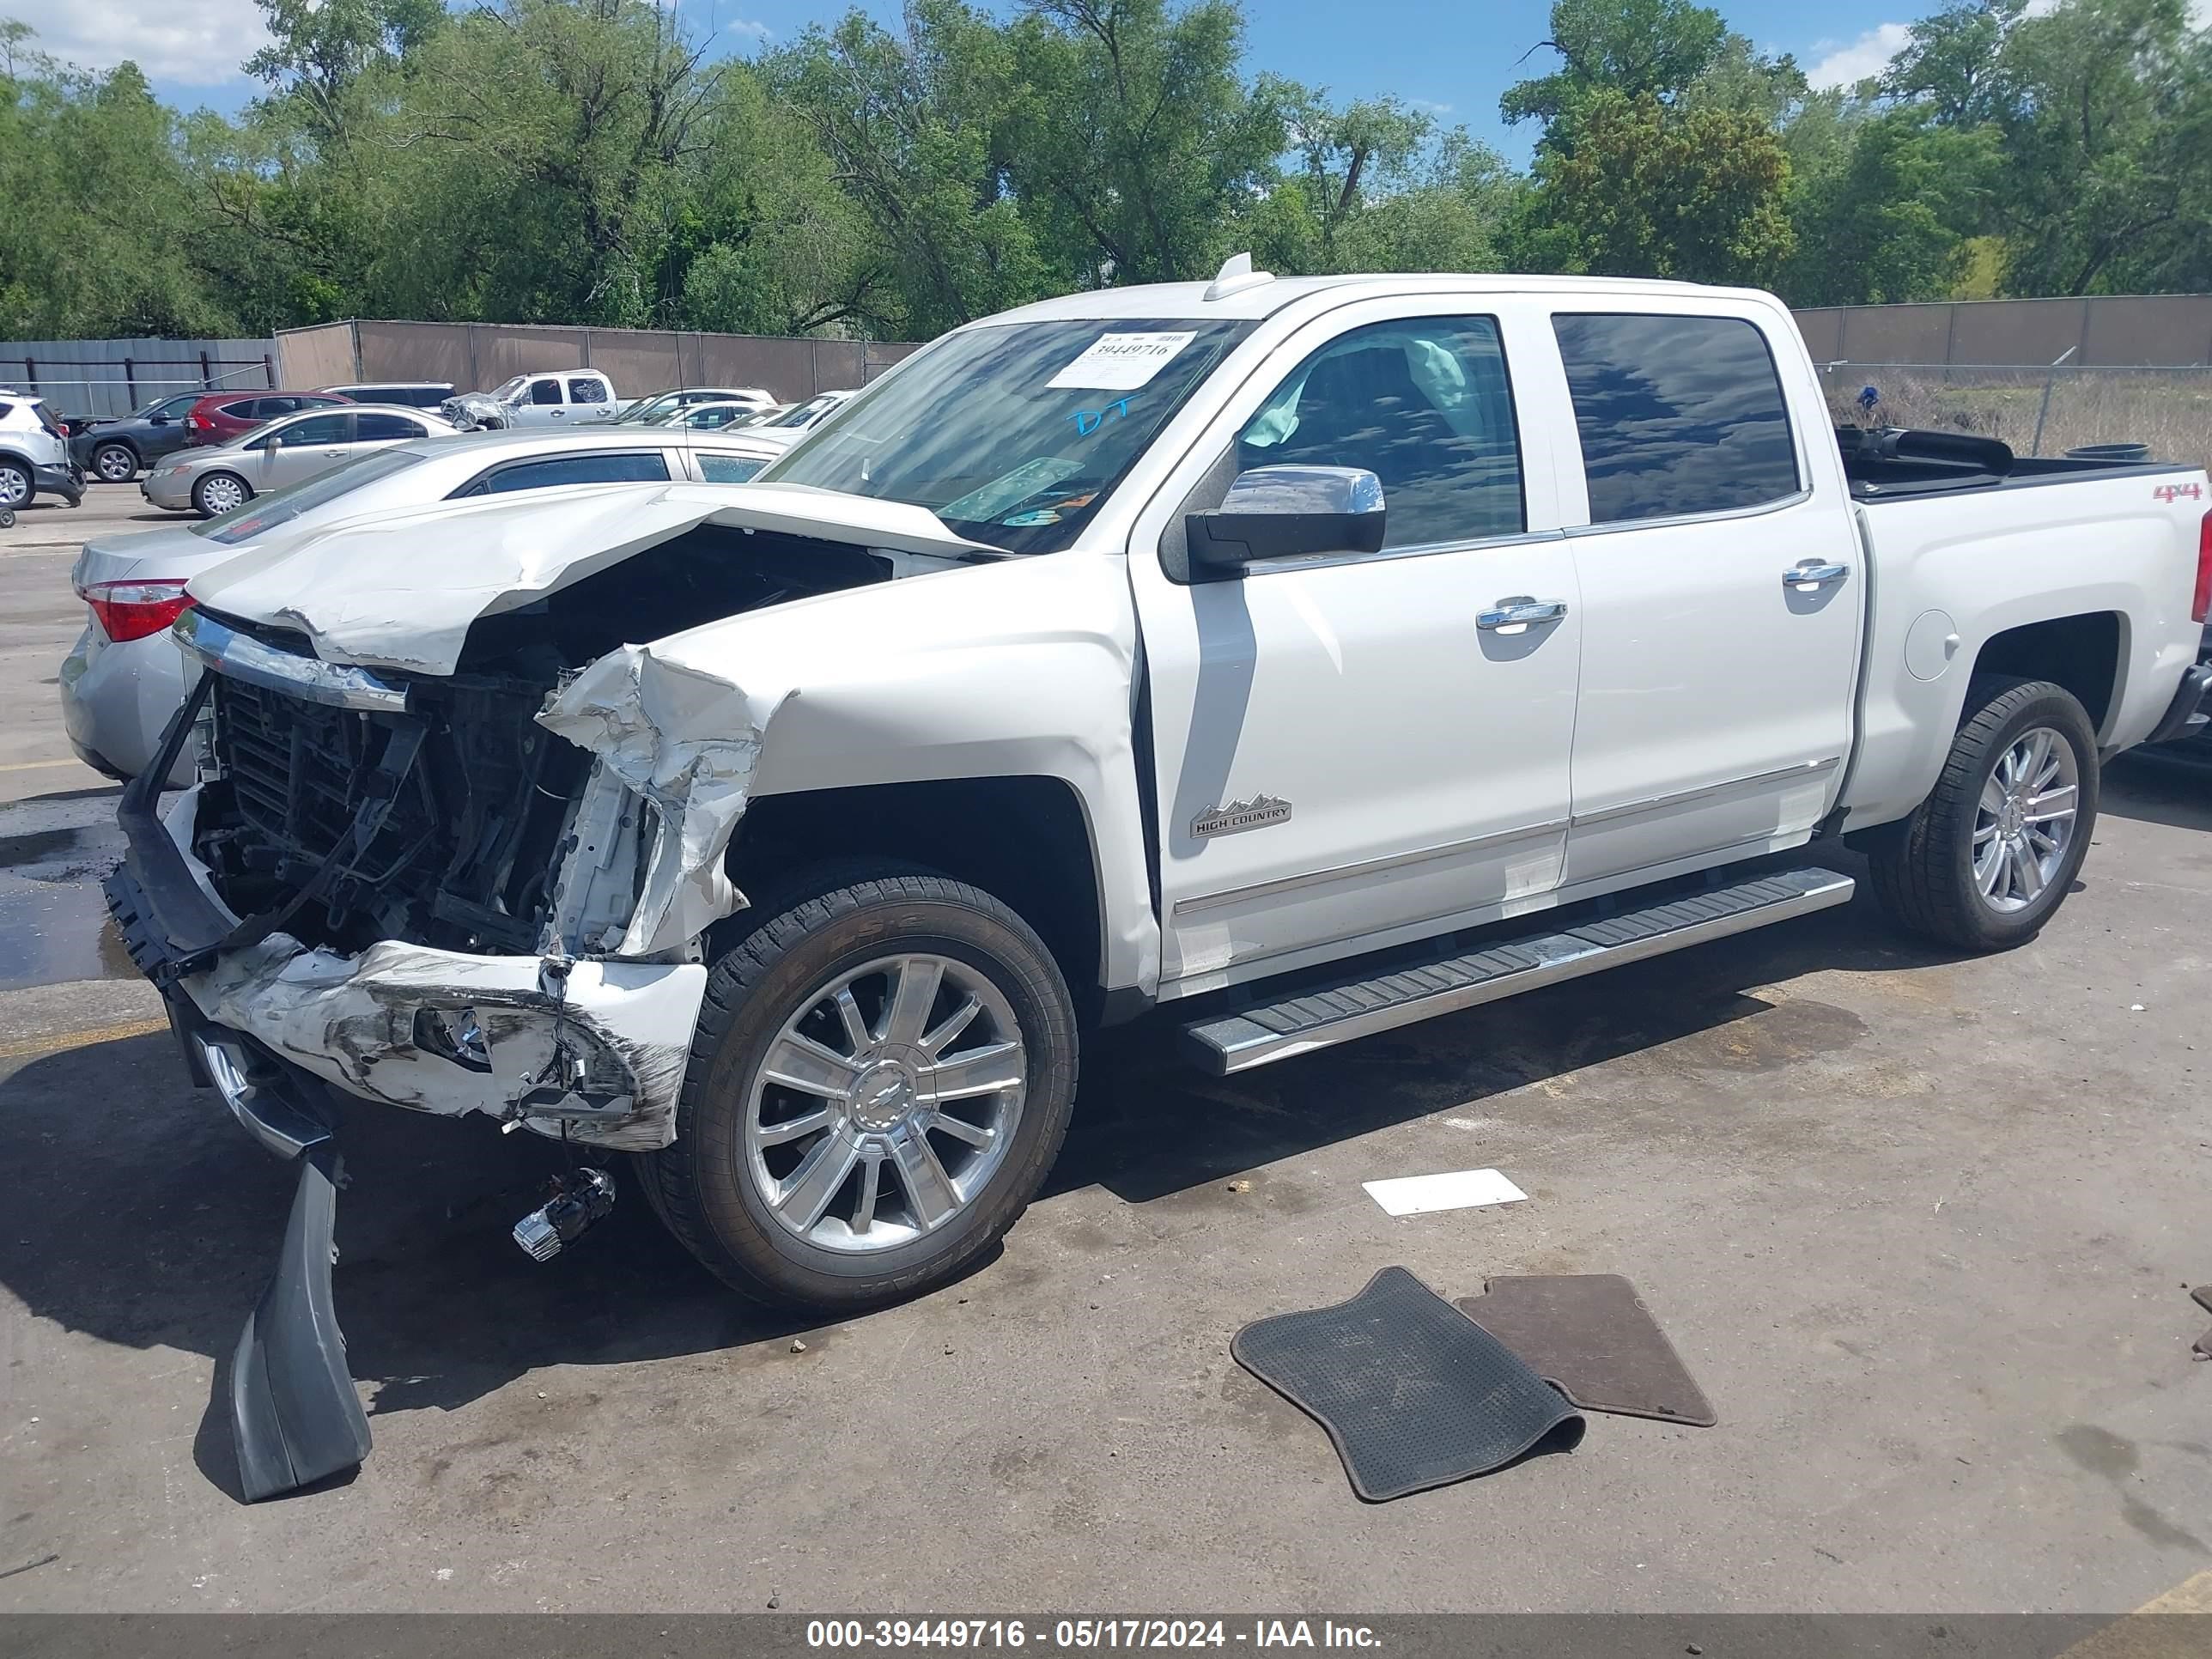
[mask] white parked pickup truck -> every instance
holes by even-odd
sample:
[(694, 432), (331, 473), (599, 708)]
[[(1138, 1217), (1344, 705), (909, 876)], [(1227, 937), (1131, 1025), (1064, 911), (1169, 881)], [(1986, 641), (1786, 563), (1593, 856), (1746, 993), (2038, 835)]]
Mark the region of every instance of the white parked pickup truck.
[[(328, 1317), (332, 1094), (446, 1115), (478, 1111), (586, 1149), (629, 1151), (653, 1207), (713, 1271), (749, 1294), (849, 1310), (943, 1282), (1008, 1228), (1040, 1186), (1068, 1127), (1084, 1031), (1160, 1009), (1200, 1066), (1230, 1073), (1844, 902), (1853, 888), (1819, 848), (1855, 840), (1899, 924), (1967, 951), (2027, 941), (2062, 904), (2090, 842), (2105, 760), (2191, 725), (2212, 674), (2195, 665), (2212, 572), (2204, 474), (2183, 466), (2018, 460), (1999, 444), (1928, 434), (1836, 432), (1790, 314), (1766, 294), (1619, 281), (1437, 276), (1272, 280), (1235, 262), (1215, 283), (1085, 293), (963, 326), (900, 364), (752, 483), (550, 491), (354, 520), (197, 577), (179, 637), (208, 672), (167, 742), (207, 736), (199, 784), (161, 811), (143, 782), (125, 798), (131, 854), (110, 895), (134, 955), (166, 991), (192, 1064), (264, 1142), (303, 1158), (285, 1263), (241, 1350), (240, 1460), (279, 1484), (347, 1451), (337, 1428), (301, 1449), (353, 1398), (331, 1340), (277, 1337)], [(586, 1169), (516, 1231), (545, 1256), (612, 1200), (612, 1175)]]
[(463, 430), (511, 429), (522, 427), (586, 424), (614, 418), (626, 408), (605, 374), (592, 369), (569, 369), (515, 375), (493, 391), (460, 393), (443, 400), (441, 414)]

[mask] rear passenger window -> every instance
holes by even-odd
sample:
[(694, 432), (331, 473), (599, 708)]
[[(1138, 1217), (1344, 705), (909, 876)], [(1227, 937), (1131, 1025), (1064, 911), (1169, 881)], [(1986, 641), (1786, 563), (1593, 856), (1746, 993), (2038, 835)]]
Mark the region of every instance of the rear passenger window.
[(356, 416), (358, 440), (363, 441), (379, 441), (421, 438), (427, 435), (427, 429), (419, 423), (399, 416), (379, 412), (362, 412)]
[(729, 454), (702, 452), (696, 456), (702, 478), (708, 482), (736, 483), (750, 480), (766, 464), (761, 459)]
[(1374, 472), (1383, 489), (1387, 549), (1421, 546), (1517, 533), (1525, 527), (1520, 459), (1512, 399), (1497, 324), (1484, 316), (1406, 319), (1357, 328), (1322, 348), (1291, 373), (1238, 435), (1237, 471), (1282, 465), (1355, 467)]
[(581, 454), (510, 465), (475, 481), (455, 495), (464, 496), (528, 490), (583, 483), (666, 480), (670, 477), (663, 456), (656, 452)]
[(608, 400), (606, 386), (594, 376), (570, 379), (568, 383), (568, 398), (571, 404), (589, 404), (602, 403)]
[(1594, 525), (1741, 509), (1796, 495), (1800, 483), (1778, 374), (1763, 334), (1747, 319), (1650, 315), (1577, 314), (1553, 319), (1574, 405)]

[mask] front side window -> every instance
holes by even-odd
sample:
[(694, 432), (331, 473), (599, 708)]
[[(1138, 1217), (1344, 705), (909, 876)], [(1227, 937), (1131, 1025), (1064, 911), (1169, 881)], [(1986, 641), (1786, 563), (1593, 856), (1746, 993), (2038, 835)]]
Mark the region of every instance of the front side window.
[(1123, 318), (988, 325), (944, 337), (834, 414), (761, 477), (921, 506), (962, 538), (1018, 553), (1048, 553), (1067, 548), (1159, 430), (1253, 325), (1243, 321)]
[(1357, 329), (1321, 348), (1294, 369), (1237, 436), (1237, 471), (1273, 465), (1354, 467), (1374, 472), (1383, 490), (1386, 549), (1423, 546), (1519, 533), (1525, 526), (1521, 461), (1512, 398), (1497, 322), (1487, 317), (1443, 317), (1379, 323)]
[(418, 422), (399, 416), (380, 412), (362, 412), (355, 417), (357, 422), (356, 435), (361, 441), (387, 441), (422, 438), (428, 435), (427, 429)]
[(1575, 410), (1594, 525), (1752, 508), (1793, 495), (1801, 488), (1790, 425), (1774, 360), (1759, 330), (1747, 319), (1629, 314), (1561, 314), (1553, 319)]
[(563, 401), (559, 380), (548, 379), (532, 382), (530, 387), (530, 401), (536, 405), (558, 405)]
[(324, 445), (342, 445), (349, 441), (348, 425), (352, 417), (343, 413), (312, 416), (298, 421), (271, 435), (278, 447), (293, 447)]
[(459, 497), (516, 492), (580, 483), (660, 481), (670, 477), (664, 458), (655, 451), (579, 454), (509, 465), (482, 477), (454, 493)]
[(171, 398), (156, 405), (148, 412), (148, 418), (159, 417), (173, 422), (182, 420), (196, 404), (202, 394), (194, 392)]

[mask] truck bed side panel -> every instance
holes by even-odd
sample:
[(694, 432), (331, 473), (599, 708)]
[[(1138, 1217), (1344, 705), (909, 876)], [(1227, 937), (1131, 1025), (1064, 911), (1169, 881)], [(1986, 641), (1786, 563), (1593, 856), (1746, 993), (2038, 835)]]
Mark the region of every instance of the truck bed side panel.
[(1861, 744), (1848, 788), (1846, 829), (1887, 823), (1907, 815), (1934, 786), (1963, 708), (1968, 681), (1984, 647), (1995, 635), (2031, 623), (2104, 612), (2118, 617), (2119, 649), (2116, 680), (2100, 720), (2100, 741), (2110, 750), (2141, 742), (2160, 718), (2184, 668), (2196, 659), (2201, 629), (2190, 617), (2202, 500), (2186, 493), (2201, 472), (2084, 479), (2048, 488), (1894, 499), (1865, 504), (1875, 586)]

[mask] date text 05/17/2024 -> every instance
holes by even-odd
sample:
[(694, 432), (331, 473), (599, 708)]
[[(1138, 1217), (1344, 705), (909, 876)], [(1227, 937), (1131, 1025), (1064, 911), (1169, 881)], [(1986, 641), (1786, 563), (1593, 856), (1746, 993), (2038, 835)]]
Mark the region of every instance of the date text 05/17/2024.
[(931, 1620), (812, 1620), (806, 1626), (806, 1644), (811, 1649), (1035, 1649), (1063, 1651), (1122, 1649), (1218, 1649), (1236, 1645), (1262, 1649), (1316, 1648), (1376, 1650), (1382, 1643), (1369, 1626), (1304, 1620), (1254, 1620), (1243, 1627), (1223, 1620), (1116, 1618), (1040, 1620), (945, 1618)]

